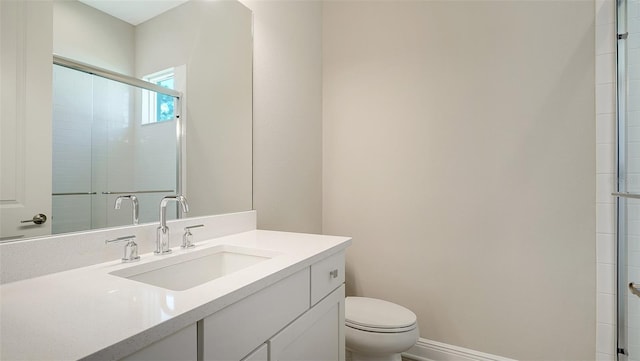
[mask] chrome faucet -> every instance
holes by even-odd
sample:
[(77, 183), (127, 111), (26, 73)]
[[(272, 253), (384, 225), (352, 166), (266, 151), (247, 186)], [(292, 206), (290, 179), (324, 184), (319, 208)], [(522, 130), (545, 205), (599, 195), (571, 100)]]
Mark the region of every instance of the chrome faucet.
[(160, 205), (160, 225), (157, 229), (156, 250), (153, 252), (157, 255), (162, 255), (171, 253), (170, 245), (169, 230), (166, 224), (166, 206), (169, 201), (174, 201), (178, 202), (181, 206), (184, 213), (188, 213), (189, 209), (187, 201), (185, 197), (181, 195), (176, 195), (174, 196), (166, 196), (161, 200)]
[(133, 225), (138, 225), (139, 221), (139, 203), (137, 197), (134, 195), (126, 195), (124, 196), (118, 196), (115, 201), (114, 208), (115, 209), (120, 209), (121, 207), (122, 199), (129, 199), (132, 201), (133, 207)]

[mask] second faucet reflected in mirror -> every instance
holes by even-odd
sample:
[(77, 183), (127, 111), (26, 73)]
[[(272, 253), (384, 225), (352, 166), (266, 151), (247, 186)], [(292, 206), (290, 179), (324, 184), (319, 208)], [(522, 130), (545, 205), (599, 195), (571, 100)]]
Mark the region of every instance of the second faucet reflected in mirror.
[(125, 195), (121, 196), (118, 196), (115, 201), (114, 208), (115, 209), (121, 209), (122, 199), (130, 199), (133, 205), (133, 225), (138, 225), (139, 223), (139, 203), (137, 197), (134, 195)]

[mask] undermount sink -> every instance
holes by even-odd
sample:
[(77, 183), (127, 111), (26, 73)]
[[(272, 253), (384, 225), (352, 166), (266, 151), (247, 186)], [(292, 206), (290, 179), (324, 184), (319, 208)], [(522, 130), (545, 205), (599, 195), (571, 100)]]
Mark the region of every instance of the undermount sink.
[(112, 272), (109, 274), (176, 291), (182, 291), (247, 268), (275, 257), (279, 253), (271, 251), (225, 245), (222, 245), (169, 257), (153, 262), (137, 265)]

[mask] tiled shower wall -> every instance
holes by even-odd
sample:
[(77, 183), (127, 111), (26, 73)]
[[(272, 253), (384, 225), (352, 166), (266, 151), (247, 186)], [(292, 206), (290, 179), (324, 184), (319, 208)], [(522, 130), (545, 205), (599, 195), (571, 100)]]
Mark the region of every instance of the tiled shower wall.
[(596, 56), (596, 152), (596, 185), (597, 189), (596, 200), (597, 286), (596, 360), (615, 360), (616, 356), (616, 266), (615, 225), (615, 198), (610, 195), (615, 189), (616, 176), (615, 155), (615, 83), (616, 40), (615, 17), (615, 8), (616, 4), (614, 0), (596, 0), (595, 18), (596, 24), (595, 40)]

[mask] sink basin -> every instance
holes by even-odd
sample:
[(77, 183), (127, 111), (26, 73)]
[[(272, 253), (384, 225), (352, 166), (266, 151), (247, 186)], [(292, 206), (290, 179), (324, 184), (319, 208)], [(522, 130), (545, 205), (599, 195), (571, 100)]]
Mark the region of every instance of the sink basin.
[(277, 252), (250, 248), (246, 248), (227, 245), (222, 245), (165, 258), (157, 261), (125, 268), (109, 273), (113, 275), (148, 284), (176, 291), (182, 291), (247, 268), (270, 259), (277, 255)]

